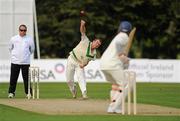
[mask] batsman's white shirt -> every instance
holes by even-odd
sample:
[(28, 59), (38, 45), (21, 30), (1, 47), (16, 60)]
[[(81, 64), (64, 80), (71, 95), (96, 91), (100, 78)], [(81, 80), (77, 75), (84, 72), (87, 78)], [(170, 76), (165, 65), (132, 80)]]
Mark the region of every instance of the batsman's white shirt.
[(128, 38), (129, 38), (127, 34), (125, 33), (119, 32), (121, 33), (117, 34), (111, 42), (110, 44), (103, 54), (100, 60), (100, 66), (101, 70), (114, 70), (118, 69), (123, 68), (123, 64), (120, 60), (118, 54), (124, 51), (124, 50), (128, 43)]
[(34, 51), (34, 42), (30, 36), (26, 35), (22, 37), (19, 35), (15, 35), (17, 36), (12, 37), (10, 41), (10, 45), (9, 48), (11, 55), (11, 63), (16, 64), (30, 64), (30, 56)]

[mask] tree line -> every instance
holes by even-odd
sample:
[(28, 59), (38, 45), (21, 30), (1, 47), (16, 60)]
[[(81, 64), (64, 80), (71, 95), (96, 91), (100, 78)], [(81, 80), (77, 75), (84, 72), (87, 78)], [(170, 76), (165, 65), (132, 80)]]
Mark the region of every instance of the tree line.
[(66, 58), (71, 50), (79, 43), (80, 39), (79, 24), (80, 26), (80, 11), (83, 10), (86, 12), (86, 17), (82, 18), (87, 21), (87, 35), (91, 40), (96, 37), (102, 38), (102, 46), (98, 50), (98, 56), (99, 58), (109, 44), (113, 38), (117, 33), (118, 27), (120, 22), (124, 20), (130, 21), (137, 29), (137, 30), (129, 56), (132, 58), (140, 58), (163, 59), (180, 59), (180, 33), (180, 22), (179, 24), (180, 16), (180, 10), (179, 12), (180, 2), (177, 0), (36, 0), (36, 5), (37, 15), (41, 54), (41, 58)]

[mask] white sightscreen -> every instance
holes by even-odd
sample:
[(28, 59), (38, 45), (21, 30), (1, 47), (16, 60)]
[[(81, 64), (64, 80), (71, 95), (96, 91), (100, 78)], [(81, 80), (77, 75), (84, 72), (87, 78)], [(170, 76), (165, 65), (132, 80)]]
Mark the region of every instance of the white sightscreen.
[(28, 30), (27, 33), (28, 34), (33, 37), (33, 0), (0, 0), (0, 59), (9, 59), (9, 54), (8, 45), (11, 37), (17, 34), (18, 34), (18, 28), (20, 24), (24, 24), (27, 25)]

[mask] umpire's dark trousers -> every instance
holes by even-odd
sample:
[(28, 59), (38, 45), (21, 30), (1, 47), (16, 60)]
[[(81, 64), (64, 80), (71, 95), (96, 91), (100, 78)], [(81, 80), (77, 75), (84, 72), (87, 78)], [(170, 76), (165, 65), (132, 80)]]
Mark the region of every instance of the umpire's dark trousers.
[(15, 95), (16, 88), (18, 77), (21, 69), (24, 85), (24, 89), (26, 94), (28, 94), (28, 74), (30, 65), (29, 64), (27, 65), (20, 65), (11, 63), (11, 67), (10, 82), (9, 89), (9, 93), (13, 93)]

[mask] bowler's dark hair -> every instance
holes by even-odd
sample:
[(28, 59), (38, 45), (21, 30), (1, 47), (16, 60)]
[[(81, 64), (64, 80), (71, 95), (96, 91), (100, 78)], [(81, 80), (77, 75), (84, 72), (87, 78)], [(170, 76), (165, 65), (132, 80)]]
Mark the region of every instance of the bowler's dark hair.
[(102, 43), (102, 38), (100, 36), (94, 35), (94, 40), (97, 39)]

